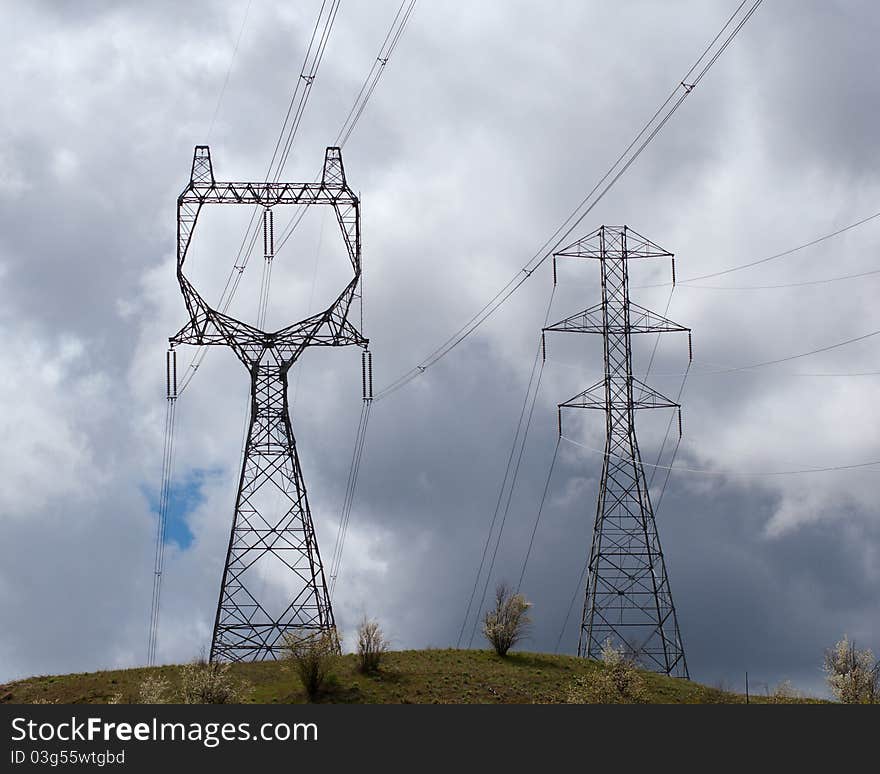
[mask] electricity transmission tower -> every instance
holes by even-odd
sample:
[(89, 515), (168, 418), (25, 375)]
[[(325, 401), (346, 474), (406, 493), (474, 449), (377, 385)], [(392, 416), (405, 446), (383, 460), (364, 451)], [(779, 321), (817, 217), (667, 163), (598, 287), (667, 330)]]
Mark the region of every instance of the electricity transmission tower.
[[(284, 644), (284, 632), (293, 629), (321, 632), (336, 626), (289, 415), (287, 372), (308, 346), (367, 346), (368, 342), (349, 320), (350, 307), (359, 292), (361, 271), (359, 201), (347, 185), (339, 147), (327, 147), (320, 183), (218, 182), (214, 178), (209, 147), (195, 147), (190, 181), (178, 199), (177, 277), (191, 321), (169, 340), (173, 344), (229, 346), (249, 371), (251, 382), (250, 421), (210, 651), (211, 660), (246, 661), (278, 657)], [(274, 233), (271, 208), (283, 205), (329, 205), (334, 211), (353, 271), (353, 278), (326, 310), (274, 332), (264, 331), (210, 307), (184, 275), (184, 262), (202, 206), (215, 204), (244, 204), (263, 208), (264, 247), (267, 262), (274, 258)], [(280, 604), (273, 605), (264, 592), (268, 574), (284, 577), (289, 593)]]
[(688, 670), (635, 430), (636, 409), (678, 408), (681, 433), (680, 406), (633, 376), (631, 338), (633, 334), (688, 331), (690, 348), (690, 330), (629, 301), (628, 261), (639, 258), (671, 257), (674, 283), (674, 256), (627, 227), (604, 226), (560, 251), (555, 256), (598, 259), (600, 265), (602, 302), (543, 330), (602, 334), (604, 346), (604, 378), (559, 406), (559, 432), (562, 436), (562, 408), (603, 409), (606, 422), (606, 438), (600, 488), (588, 566), (588, 577), (577, 655), (598, 659), (606, 639), (628, 651), (649, 669), (687, 678)]

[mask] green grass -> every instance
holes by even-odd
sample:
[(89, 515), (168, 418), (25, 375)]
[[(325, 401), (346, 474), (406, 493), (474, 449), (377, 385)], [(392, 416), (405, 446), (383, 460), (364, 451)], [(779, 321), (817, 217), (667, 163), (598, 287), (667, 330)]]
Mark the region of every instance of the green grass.
[[(412, 703), (474, 703), (483, 704), (564, 703), (573, 677), (580, 675), (588, 676), (603, 666), (595, 662), (568, 656), (512, 652), (503, 660), (490, 651), (429, 649), (388, 653), (378, 674), (365, 675), (358, 673), (354, 655), (341, 656), (333, 666), (327, 686), (318, 700), (325, 703), (381, 704)], [(136, 702), (140, 683), (150, 672), (168, 678), (174, 693), (180, 681), (180, 665), (52, 676), (34, 677), (0, 686), (0, 703), (56, 702), (61, 703), (106, 703), (116, 694), (121, 694), (123, 704)], [(307, 698), (294, 669), (284, 661), (232, 664), (233, 675), (249, 684), (244, 699), (249, 703), (305, 703)], [(705, 686), (697, 683), (644, 672), (650, 702), (680, 704), (709, 703), (744, 703), (744, 696)]]

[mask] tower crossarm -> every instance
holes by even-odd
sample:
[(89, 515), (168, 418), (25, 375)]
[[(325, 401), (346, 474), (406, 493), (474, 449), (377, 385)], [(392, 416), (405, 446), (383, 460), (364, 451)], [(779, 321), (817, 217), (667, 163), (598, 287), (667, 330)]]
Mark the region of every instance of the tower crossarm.
[(240, 181), (220, 182), (214, 178), (209, 146), (197, 146), (195, 150), (190, 182), (179, 196), (178, 204), (254, 204), (262, 206), (328, 204), (332, 205), (357, 204), (357, 198), (347, 185), (339, 147), (331, 146), (326, 149), (321, 181), (305, 183)]
[[(631, 378), (632, 394), (632, 409), (680, 408), (680, 404), (663, 395), (653, 388), (636, 378)], [(606, 397), (606, 382), (603, 380), (598, 382), (564, 402), (557, 405), (561, 408), (570, 408), (606, 410), (608, 406), (608, 401)], [(620, 404), (624, 407), (629, 404), (625, 401)], [(612, 406), (617, 402), (612, 401)]]
[(351, 345), (366, 346), (369, 342), (348, 318), (348, 313), (355, 291), (356, 283), (354, 279), (343, 293), (328, 309), (280, 330), (273, 332), (265, 332), (211, 308), (193, 291), (191, 319), (179, 332), (170, 338), (171, 344), (187, 344), (201, 346), (219, 345), (230, 346), (243, 361), (247, 363), (259, 360), (263, 350), (276, 348), (284, 359), (296, 359), (305, 348), (311, 346), (346, 346)]
[(357, 201), (351, 191), (346, 188), (338, 186), (330, 186), (320, 183), (216, 182), (206, 184), (193, 183), (181, 194), (179, 202), (189, 204), (252, 204), (268, 207), (280, 205), (349, 204)]
[(353, 280), (336, 301), (326, 310), (276, 332), (273, 336), (278, 342), (295, 342), (299, 340), (307, 341), (307, 346), (328, 346), (367, 345), (368, 341), (349, 319), (348, 313), (358, 284)]
[(673, 258), (674, 254), (657, 245), (627, 226), (602, 226), (553, 254), (559, 257), (606, 259), (624, 258), (628, 260), (639, 258), (668, 257)]
[(597, 304), (543, 329), (545, 331), (602, 334), (606, 333), (623, 335), (629, 333), (689, 332), (690, 329), (630, 301), (628, 322), (622, 324), (617, 320), (603, 321), (603, 304)]

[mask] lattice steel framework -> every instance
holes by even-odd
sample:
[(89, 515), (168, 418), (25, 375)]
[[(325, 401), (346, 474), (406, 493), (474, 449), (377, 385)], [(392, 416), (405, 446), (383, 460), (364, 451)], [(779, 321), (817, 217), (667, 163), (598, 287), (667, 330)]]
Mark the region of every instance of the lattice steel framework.
[(605, 411), (606, 441), (599, 494), (590, 552), (584, 608), (578, 648), (579, 656), (598, 658), (607, 639), (628, 651), (647, 668), (675, 676), (689, 676), (675, 610), (635, 430), (636, 409), (677, 408), (681, 433), (680, 406), (633, 376), (631, 335), (687, 330), (690, 344), (690, 330), (629, 301), (628, 261), (638, 258), (671, 257), (674, 283), (674, 256), (627, 227), (604, 226), (560, 251), (555, 256), (598, 259), (601, 271), (602, 302), (544, 329), (550, 331), (602, 334), (604, 345), (604, 378), (559, 406), (559, 431), (562, 435), (562, 408), (596, 409)]
[[(178, 199), (177, 277), (191, 320), (170, 340), (174, 344), (229, 346), (249, 371), (251, 380), (250, 422), (210, 651), (211, 660), (246, 661), (279, 657), (285, 632), (294, 629), (318, 632), (336, 627), (291, 423), (287, 393), (289, 369), (309, 346), (367, 346), (368, 342), (348, 319), (352, 303), (358, 297), (361, 272), (359, 201), (347, 184), (339, 147), (327, 148), (320, 183), (216, 182), (208, 146), (195, 147), (190, 181)], [(353, 278), (327, 309), (273, 333), (261, 330), (210, 307), (184, 275), (184, 262), (202, 206), (216, 204), (256, 205), (270, 211), (263, 217), (266, 259), (273, 257), (271, 208), (283, 205), (328, 205), (333, 208), (353, 270)], [(263, 596), (266, 571), (282, 572), (291, 589), (283, 608), (271, 606)]]

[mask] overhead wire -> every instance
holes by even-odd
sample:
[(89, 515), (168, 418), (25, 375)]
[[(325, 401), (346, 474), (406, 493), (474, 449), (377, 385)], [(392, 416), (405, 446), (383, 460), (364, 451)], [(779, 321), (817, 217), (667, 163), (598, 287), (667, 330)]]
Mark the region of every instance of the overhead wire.
[(686, 289), (730, 290), (739, 291), (781, 289), (809, 286), (823, 285), (841, 281), (872, 276), (880, 274), (880, 269), (869, 270), (869, 271), (813, 280), (787, 283), (759, 285), (733, 286), (688, 284), (682, 285)]
[[(474, 612), (474, 623), (468, 645), (472, 643), (479, 617), (479, 612), (483, 605), (494, 566), (524, 450), (545, 364), (543, 336), (538, 345), (521, 411), (518, 419), (513, 441), (484, 547), (457, 641), (458, 648), (461, 644), (485, 564), (498, 516), (502, 516), (490, 565), (486, 573), (482, 595), (478, 606)], [(554, 283), (544, 317), (544, 327), (548, 324), (556, 289)], [(519, 454), (511, 476), (513, 461), (518, 446)], [(502, 514), (501, 505), (504, 497), (507, 490), (507, 500)], [(542, 363), (538, 371), (539, 358)]]
[(237, 37), (235, 43), (222, 87), (220, 91), (206, 136), (209, 140), (213, 131), (222, 101), (228, 86), (233, 67), (247, 22), (253, 0), (248, 0)]
[(561, 643), (563, 637), (566, 629), (576, 600), (585, 581), (587, 570), (589, 566), (589, 556), (580, 573), (578, 581), (575, 587), (575, 590), (570, 600), (565, 617), (554, 648), (554, 653), (558, 653)]
[[(367, 75), (348, 113), (335, 138), (334, 145), (342, 149), (351, 136), (395, 50), (416, 4), (416, 0), (403, 0), (401, 3)], [(283, 247), (299, 225), (308, 210), (308, 205), (305, 205), (292, 217), (282, 230), (279, 239), (279, 250)]]
[(349, 527), (354, 496), (364, 449), (367, 428), (373, 400), (364, 400), (354, 447), (339, 526), (330, 565), (330, 595), (332, 600), (341, 567), (341, 563)]
[[(485, 563), (497, 519), (500, 512), (504, 494), (507, 488), (511, 468), (518, 444), (522, 426), (528, 407), (534, 381), (542, 348), (539, 342), (535, 356), (526, 392), (514, 436), (501, 485), (483, 549), (481, 558), (460, 630), (456, 647), (460, 647), (462, 640), (470, 615)], [(479, 616), (479, 608), (474, 615)]]
[[(684, 286), (690, 283), (725, 275), (777, 260), (833, 238), (867, 223), (880, 217), (880, 211), (855, 222), (797, 246), (772, 255), (705, 274), (679, 279), (677, 283)], [(636, 287), (643, 288), (665, 287), (673, 284), (670, 282), (644, 284)], [(840, 279), (848, 279), (848, 276)]]
[(516, 592), (519, 593), (524, 579), (528, 563), (532, 550), (535, 538), (541, 519), (545, 503), (547, 499), (554, 469), (558, 455), (559, 448), (562, 437), (558, 435), (551, 461), (536, 518), (530, 537), (524, 559), (522, 568), (516, 588)]
[(483, 606), (494, 569), (509, 511), (524, 453), (544, 370), (544, 364), (542, 360), (528, 412), (514, 468), (503, 511), (490, 562), (486, 574), (479, 605), (476, 612), (469, 640), (468, 647), (472, 645), (479, 619), (479, 612)]
[[(770, 478), (791, 475), (797, 475), (869, 468), (880, 466), (880, 459), (851, 464), (827, 466), (813, 466), (787, 470), (752, 472), (746, 472), (730, 470), (704, 469), (685, 467), (675, 467), (671, 465), (654, 465), (645, 462), (641, 464), (663, 470), (673, 470), (677, 472), (719, 476), (754, 478)], [(627, 458), (585, 445), (563, 434), (562, 438), (573, 445), (594, 453), (611, 456), (623, 460), (627, 460)]]
[(726, 368), (713, 372), (715, 374), (720, 374), (752, 370), (791, 361), (836, 349), (871, 338), (880, 334), (880, 329), (878, 329), (855, 337), (804, 352), (781, 357), (774, 359), (742, 366)]
[(174, 466), (174, 436), (177, 395), (177, 381), (176, 350), (172, 349), (166, 353), (166, 412), (164, 432), (162, 469), (159, 493), (158, 511), (150, 621), (148, 635), (148, 646), (147, 663), (151, 666), (155, 664), (160, 610), (161, 593), (164, 569), (165, 542), (170, 500), (170, 492)]

